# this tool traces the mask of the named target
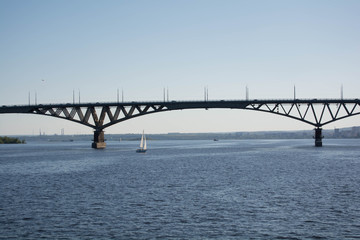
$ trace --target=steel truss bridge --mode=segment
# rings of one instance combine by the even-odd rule
[[[291,118],[311,125],[315,127],[315,146],[322,147],[322,126],[336,121],[342,119],[360,114],[360,99],[313,99],[309,100],[303,99],[281,100],[258,100],[244,100],[194,101],[165,101],[143,102],[123,102],[101,103],[55,104],[12,106],[4,106],[0,107],[0,113],[19,113],[43,115],[69,120],[90,127],[94,129],[94,137],[92,145],[93,148],[105,148],[106,146],[104,135],[104,129],[118,123],[137,117],[149,114],[175,110],[192,109],[211,109],[215,108],[222,109],[240,109],[265,112]]]

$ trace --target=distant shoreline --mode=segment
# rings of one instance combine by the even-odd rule
[[[215,140],[213,139],[222,140],[251,139],[312,139],[314,135],[314,130],[296,130],[294,131],[268,131],[246,132],[225,132],[193,133],[178,133],[156,134],[146,134],[148,140]],[[18,135],[12,136],[29,141],[42,141],[57,142],[80,141],[92,141],[93,136],[89,131],[89,134],[75,135]],[[323,136],[328,139],[360,138],[360,126],[353,127],[335,129],[331,130],[323,129]],[[139,141],[141,137],[141,133],[114,134],[107,133],[105,137],[107,141]]]

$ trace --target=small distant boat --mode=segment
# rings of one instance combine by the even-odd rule
[[[144,132],[144,130],[141,138],[140,147],[140,148],[135,151],[138,153],[145,153],[147,151],[147,147],[146,138]]]
[[[214,138],[214,141],[220,141],[216,138]]]

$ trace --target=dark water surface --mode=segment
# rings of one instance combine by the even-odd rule
[[[352,140],[324,140],[324,148],[314,148],[312,140],[222,141],[148,141],[149,151],[145,154],[135,154],[138,142],[109,142],[106,150],[91,150],[89,142],[55,143],[29,143],[25,145],[0,145],[0,239],[210,239],[360,239],[360,139]]]

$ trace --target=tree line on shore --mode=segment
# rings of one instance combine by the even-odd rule
[[[0,135],[0,144],[22,144],[26,143],[25,140],[21,140],[17,138],[7,137],[8,136],[2,137]]]

